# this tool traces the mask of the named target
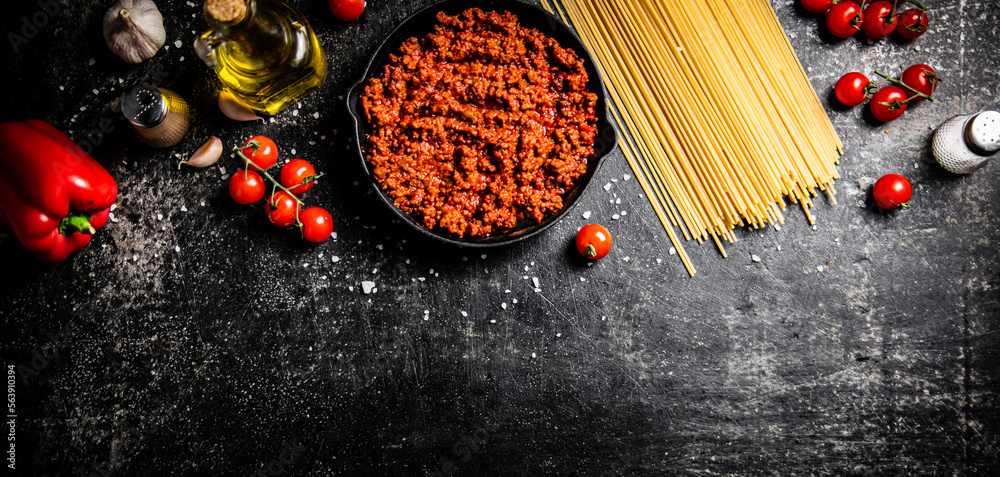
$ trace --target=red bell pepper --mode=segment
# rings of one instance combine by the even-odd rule
[[[23,122],[11,121],[0,124],[0,223],[17,236],[21,243],[43,261],[53,264],[65,260],[69,254],[85,247],[91,241],[91,235],[107,223],[111,206],[117,198],[118,189],[114,180],[105,169],[64,134],[51,125],[39,120],[28,120]]]

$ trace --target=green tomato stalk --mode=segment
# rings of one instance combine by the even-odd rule
[[[274,198],[277,188],[285,192],[297,202],[297,208],[300,212],[305,206],[305,203],[294,193],[290,190],[314,181],[324,174],[318,174],[305,178],[298,184],[290,188],[284,187],[281,183],[268,173],[266,169],[259,166],[242,153],[242,149],[250,146],[255,154],[260,145],[258,141],[252,140],[242,147],[239,146],[233,149],[237,155],[243,162],[246,166],[244,174],[252,167],[257,170],[260,174],[272,183],[272,192],[268,200],[271,207],[276,207],[275,203],[271,202]],[[303,225],[296,213],[296,219],[295,226],[301,229]]]

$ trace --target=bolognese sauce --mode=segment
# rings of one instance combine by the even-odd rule
[[[471,8],[453,17],[439,11],[434,31],[421,38],[411,37],[390,58],[382,73],[368,81],[361,99],[370,128],[366,159],[373,167],[375,179],[399,208],[419,218],[428,229],[442,228],[460,237],[488,235],[512,230],[523,218],[539,222],[563,206],[563,196],[587,170],[587,159],[594,151],[597,95],[587,91],[588,74],[580,56],[534,29],[523,28],[511,12],[488,12]]]

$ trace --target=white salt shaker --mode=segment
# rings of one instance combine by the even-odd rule
[[[1000,112],[994,111],[984,111],[976,114],[956,116],[944,122],[935,133],[932,146],[933,154],[942,167],[951,172],[961,174],[967,174],[975,171],[984,166],[1000,149]]]

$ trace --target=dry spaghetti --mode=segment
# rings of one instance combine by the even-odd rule
[[[814,220],[809,211],[818,188],[834,201],[833,181],[839,176],[834,168],[843,147],[767,0],[561,0],[554,4],[542,0],[543,6],[573,26],[587,47],[594,53],[613,102],[612,113],[622,133],[623,152],[690,275],[696,272],[674,229],[679,228],[686,240],[713,240],[725,257],[722,241],[735,242],[734,227],[748,225],[756,228],[784,221],[785,198],[801,205],[811,224]]]

